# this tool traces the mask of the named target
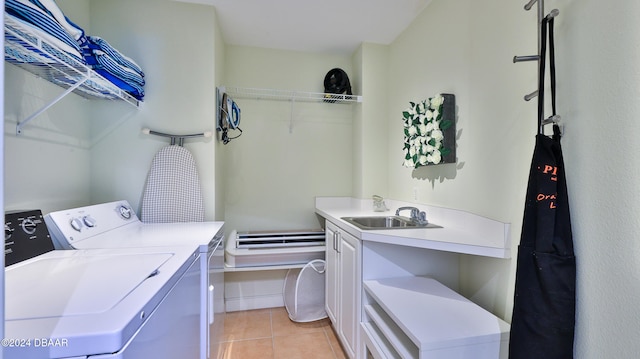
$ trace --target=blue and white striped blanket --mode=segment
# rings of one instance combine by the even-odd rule
[[[76,40],[47,12],[27,0],[5,0],[5,12],[15,18],[36,28],[49,35],[48,40],[55,39],[52,42],[63,50],[71,55],[75,58],[82,59],[81,50]]]
[[[88,36],[86,43],[82,48],[85,61],[97,72],[139,100],[142,100],[144,96],[144,84],[145,86],[144,74],[141,69],[134,61],[123,55],[106,41],[98,37]]]
[[[85,64],[84,58],[77,50],[69,46],[64,42],[37,27],[32,24],[15,17],[7,14],[5,20],[5,60],[11,63],[20,64],[20,63],[49,64],[59,63],[61,61],[71,64]],[[17,43],[21,44],[21,48],[16,48],[10,44]],[[44,40],[39,43],[39,39]],[[30,51],[23,51],[27,49]]]
[[[139,85],[143,86],[145,84],[144,75],[139,65],[129,58],[123,55],[106,41],[98,37],[92,36],[87,36],[87,45],[82,47],[83,52],[85,59],[90,65],[98,67],[100,66],[117,76],[128,82],[134,82]]]
[[[92,44],[91,48],[96,48],[101,50],[108,54],[109,56],[119,64],[132,70],[137,72],[141,77],[144,77],[144,74],[140,66],[131,59],[125,56],[115,49],[105,40],[99,37],[95,36],[88,36],[89,43]]]
[[[62,26],[70,36],[72,36],[78,42],[83,35],[84,37],[84,30],[69,20],[63,13],[54,0],[28,0],[32,3],[40,8],[41,10],[46,12]]]
[[[97,72],[123,90],[128,92],[138,100],[142,100],[144,96],[144,74],[140,66],[114,48],[107,41],[95,36],[86,36],[84,30],[68,19],[57,5],[54,0],[5,0],[5,11],[18,19],[28,23],[48,34],[48,38],[52,37],[56,39],[55,44],[79,61],[91,67]],[[19,61],[28,61],[28,57],[22,57]]]

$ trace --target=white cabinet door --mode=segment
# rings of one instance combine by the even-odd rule
[[[325,274],[326,282],[326,309],[329,317],[333,323],[339,338],[349,358],[355,358],[358,351],[360,320],[361,322],[361,294],[362,286],[361,263],[361,245],[358,239],[331,223],[326,221],[326,254],[325,258],[327,265]]]
[[[338,299],[338,274],[339,270],[338,263],[337,241],[336,234],[337,236],[336,227],[327,222],[325,237],[326,251],[325,259],[326,263],[325,279],[326,283],[325,292],[326,299],[325,303],[326,311],[330,319],[336,328],[338,327],[336,313],[337,313]]]
[[[343,231],[339,231],[339,263],[340,267],[339,290],[340,294],[339,299],[339,304],[340,312],[338,322],[341,323],[341,333],[344,339],[343,345],[350,356],[355,358],[359,340],[359,332],[361,317],[360,312],[362,279],[361,278],[360,241],[351,235]]]

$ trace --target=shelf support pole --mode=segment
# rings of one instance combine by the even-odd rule
[[[49,103],[26,118],[22,121],[19,121],[16,126],[16,134],[19,135],[22,133],[22,129],[25,125],[38,116],[47,110],[83,84],[90,78],[87,74],[83,79],[67,89],[64,92]]]

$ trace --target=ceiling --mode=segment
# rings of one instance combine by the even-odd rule
[[[285,50],[342,54],[351,54],[363,42],[382,44],[390,44],[432,0],[176,0],[178,1],[211,5],[216,8],[223,37],[226,43],[234,45],[269,48]]]

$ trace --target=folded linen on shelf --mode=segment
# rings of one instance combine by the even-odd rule
[[[63,49],[71,54],[81,63],[89,66],[98,73],[121,89],[129,93],[138,100],[142,100],[144,96],[144,74],[140,66],[131,59],[125,56],[100,37],[85,35],[84,30],[66,17],[54,0],[7,0],[5,9],[7,13],[17,18],[32,24],[59,40],[64,44]],[[28,56],[12,56],[16,62],[26,62],[34,58]]]
[[[143,100],[144,96],[144,84],[145,86],[144,74],[140,66],[133,60],[125,56],[103,39],[96,36],[83,36],[80,44],[85,61],[97,72],[120,88],[139,100]]]
[[[84,35],[84,30],[69,20],[63,13],[54,0],[28,0],[37,6],[44,11],[49,13],[49,15],[55,19],[67,32],[70,35],[77,41]]]
[[[135,71],[140,74],[140,76],[144,78],[144,74],[141,68],[135,61],[124,55],[114,48],[105,40],[97,36],[88,36],[88,39],[91,44],[93,44],[92,48],[99,49],[105,52],[114,60],[119,64],[123,66],[127,67]]]
[[[112,57],[106,53],[100,50],[93,50],[93,53],[97,62],[96,67],[98,64],[106,70],[119,77],[129,83],[132,82],[141,86],[145,85],[145,81],[139,73],[135,71],[130,68],[123,66],[114,61]]]
[[[92,36],[87,36],[87,45],[82,47],[85,59],[91,66],[103,68],[128,83],[135,85],[144,86],[145,83],[143,70],[135,62],[122,54],[116,49],[111,46],[108,42],[98,37]]]
[[[121,78],[102,68],[93,68],[96,72],[117,86],[131,95],[138,100],[142,101],[145,95],[143,87],[123,80]]]
[[[5,38],[12,41],[5,42],[5,60],[11,63],[33,63],[50,64],[62,61],[69,64],[85,64],[83,56],[77,49],[70,47],[67,43],[35,26],[12,15],[6,13],[5,23],[5,27],[10,27],[11,31],[5,31]],[[17,41],[30,50],[31,52],[15,49],[11,44]],[[17,27],[9,25],[12,22],[18,23],[22,28],[28,29],[28,33]],[[31,45],[38,43],[38,39],[42,39],[41,47],[44,51]]]
[[[27,0],[5,0],[5,12],[10,15],[39,29],[55,38],[64,44],[61,49],[74,55],[81,53],[80,47],[77,42],[49,13]],[[81,55],[79,58],[82,59]]]

